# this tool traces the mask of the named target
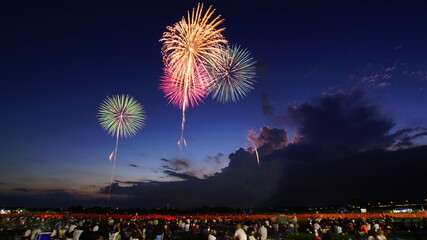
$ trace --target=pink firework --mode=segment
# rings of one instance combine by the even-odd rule
[[[200,67],[194,69],[194,74],[191,74],[192,78],[191,81],[186,81],[182,79],[176,79],[170,68],[167,67],[163,69],[164,73],[160,80],[160,85],[159,89],[163,92],[169,103],[173,105],[182,108],[184,111],[189,105],[193,107],[201,103],[206,96],[209,85],[209,80],[208,76],[204,70]]]
[[[191,69],[191,74],[189,74],[183,79],[178,78],[176,76],[171,68],[166,67],[164,70],[164,74],[161,79],[160,88],[164,93],[169,102],[176,106],[180,107],[182,112],[181,132],[181,136],[178,142],[178,146],[182,149],[182,145],[187,146],[186,141],[184,137],[184,131],[186,119],[185,113],[188,106],[191,105],[192,107],[203,101],[207,93],[209,86],[209,79],[203,67],[195,67]]]

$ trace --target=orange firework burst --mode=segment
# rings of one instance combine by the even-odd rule
[[[221,33],[225,28],[216,29],[218,25],[224,21],[220,16],[212,17],[215,11],[211,6],[203,13],[203,4],[199,3],[197,7],[187,12],[187,18],[182,17],[182,20],[176,23],[172,26],[167,26],[167,31],[163,33],[163,37],[159,40],[163,43],[162,51],[164,64],[166,65],[167,72],[165,73],[167,81],[167,86],[161,86],[162,90],[164,91],[170,102],[179,103],[182,111],[182,129],[181,138],[178,142],[178,146],[186,145],[184,137],[185,115],[186,109],[193,96],[206,95],[199,93],[207,91],[207,83],[204,77],[200,77],[200,72],[207,73],[206,66],[208,61],[213,62],[219,61],[223,47],[227,42]],[[171,99],[171,96],[179,96],[180,99]],[[196,98],[196,104],[202,98]],[[194,105],[193,101],[190,105]]]

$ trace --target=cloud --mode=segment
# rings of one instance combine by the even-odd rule
[[[255,154],[251,149],[240,148],[228,155],[229,163],[218,172],[208,175],[202,164],[223,163],[224,154],[220,153],[197,162],[181,158],[161,158],[164,165],[162,170],[165,175],[180,180],[172,182],[146,181],[115,181],[112,186],[112,197],[109,204],[121,207],[162,207],[169,203],[172,207],[193,208],[208,205],[213,207],[226,206],[241,208],[253,207],[258,208],[303,205],[342,204],[351,197],[356,196],[367,200],[390,199],[425,199],[425,189],[423,182],[419,180],[427,166],[425,159],[427,152],[427,146],[418,146],[414,140],[427,135],[427,128],[415,126],[391,132],[395,124],[389,117],[382,112],[381,106],[366,99],[363,93],[358,91],[324,95],[311,101],[287,107],[286,116],[280,117],[293,128],[296,139],[290,140],[286,129],[263,126],[258,133],[252,130],[247,137],[258,147],[261,158],[258,166]],[[60,190],[45,192],[40,196],[31,195],[30,201],[59,199],[64,205],[80,201],[72,194]],[[372,184],[380,177],[384,181],[379,192],[377,184]],[[109,186],[104,186],[98,192],[103,195],[108,194]],[[92,204],[97,202],[93,200],[80,203]],[[1,201],[5,195],[0,195]]]
[[[28,189],[22,188],[18,188],[14,191],[20,192],[16,194],[5,195],[7,194],[0,194],[0,202],[2,202],[2,205],[7,207],[22,206],[33,208],[51,208],[68,207],[74,205],[96,205],[99,200],[92,197],[81,195],[76,195],[72,194],[67,191],[62,189],[42,190],[38,191],[34,190],[29,191]]]
[[[427,147],[418,147],[409,149],[393,151],[379,150],[366,151],[342,158],[328,161],[292,161],[286,158],[287,151],[277,151],[265,156],[258,168],[253,154],[241,148],[229,156],[230,164],[220,173],[206,179],[189,178],[179,182],[161,182],[139,183],[129,186],[121,186],[117,183],[113,184],[112,192],[114,204],[129,206],[162,207],[169,203],[171,206],[183,208],[193,208],[205,205],[214,206],[227,206],[240,208],[273,206],[277,207],[301,205],[343,204],[349,197],[356,196],[366,200],[391,199],[419,199],[425,195],[422,181],[418,181],[419,176],[423,176],[427,163],[423,160],[427,151]],[[372,182],[379,175],[388,180],[380,192]],[[406,168],[412,171],[402,171],[402,167]],[[107,186],[102,192],[108,194]],[[402,159],[406,160],[402,166]],[[119,196],[126,196],[125,199]]]
[[[55,199],[62,198],[70,198],[70,199],[74,198],[68,191],[60,189],[54,189],[50,190],[41,191],[40,196],[52,198],[57,198]]]
[[[29,190],[25,188],[15,188],[11,190],[14,190],[12,191],[25,192],[29,192]]]
[[[403,43],[402,45],[396,45],[394,48],[394,50],[399,50],[404,47]]]
[[[403,158],[408,167],[417,169],[415,174],[420,175],[425,164],[421,162],[427,152],[427,147],[414,146],[413,139],[426,135],[426,129],[422,127],[402,129],[392,133],[394,122],[386,115],[382,113],[380,106],[367,100],[362,91],[342,92],[325,95],[311,101],[288,107],[286,116],[281,117],[295,129],[296,140],[290,141],[286,129],[263,126],[258,133],[252,130],[247,137],[258,149],[261,157],[259,167],[255,155],[251,148],[240,148],[228,156],[229,164],[222,171],[204,179],[196,177],[197,171],[189,160],[181,159],[162,159],[166,164],[164,173],[182,180],[178,182],[165,182],[137,183],[129,187],[115,185],[112,192],[117,196],[125,195],[142,204],[164,204],[169,203],[178,207],[217,206],[245,207],[288,206],[306,204],[325,204],[344,203],[346,199],[356,195],[368,199],[383,199],[386,194],[391,199],[425,197],[418,183],[408,188],[402,186],[414,180],[411,172],[402,172],[400,164]],[[387,186],[389,193],[380,192],[370,181],[379,174],[386,175],[392,183],[403,187],[398,189]],[[413,146],[409,149],[398,148],[391,149],[401,139],[401,145]],[[168,197],[167,193],[180,195]],[[364,188],[359,188],[359,183],[363,183]],[[217,196],[228,196],[222,198]]]
[[[203,160],[205,161],[200,161],[194,162],[188,159],[182,158],[174,158],[168,159],[164,158],[160,159],[167,164],[162,166],[163,172],[169,177],[177,178],[182,179],[191,179],[195,178],[198,179],[202,179],[206,178],[215,174],[215,172],[219,171],[223,164],[221,159],[223,155],[220,153],[212,157],[208,156]],[[205,165],[213,161],[215,163],[214,167]]]
[[[143,183],[152,182],[151,180],[141,181],[124,181],[116,180],[113,182],[117,183],[126,184],[132,185],[133,184],[139,184]]]
[[[270,103],[269,100],[268,95],[266,94],[262,94],[261,97],[262,111],[264,115],[269,116],[273,116],[273,108]]]
[[[404,150],[394,151],[375,150],[355,154],[351,156],[330,161],[322,162],[306,162],[302,164],[295,162],[288,164],[283,175],[284,177],[278,185],[280,187],[277,191],[277,199],[281,199],[284,205],[294,205],[297,203],[303,205],[328,205],[332,203],[343,203],[352,196],[356,196],[369,201],[388,199],[395,200],[411,199],[417,201],[421,200],[425,194],[425,188],[418,179],[423,174],[421,169],[425,169],[427,165],[422,156],[427,153],[427,146]],[[386,183],[382,185],[380,190],[373,184],[376,180],[380,174]]]
[[[193,174],[181,173],[175,172],[170,170],[166,170],[163,172],[169,176],[179,178],[185,180],[200,179],[198,178],[197,177],[192,175]]]
[[[289,142],[287,130],[275,128],[271,128],[268,126],[263,126],[260,130],[259,134],[253,130],[249,130],[247,137],[248,140],[257,148],[260,153],[269,153],[275,150],[281,149],[287,146]]]
[[[390,145],[390,149],[398,149],[407,148],[415,146],[415,141],[420,138],[424,136],[427,136],[427,128],[423,127],[418,127],[414,128],[411,128],[401,129],[397,131],[393,135],[395,142],[391,147]]]
[[[21,157],[20,159],[26,162],[36,163],[41,164],[47,163],[47,161],[43,159],[31,157]]]
[[[356,87],[364,89],[368,91],[379,90],[383,91],[390,88],[399,86],[402,79],[413,84],[416,83],[424,83],[427,79],[427,71],[425,65],[415,65],[409,64],[400,60],[388,60],[380,63],[367,63],[360,68],[349,74],[345,83],[339,84],[329,89],[331,91],[346,89],[350,89]]]
[[[216,155],[212,156],[207,156],[204,160],[207,164],[211,164],[212,163],[217,166],[222,166],[223,164],[223,160],[224,154],[222,153],[217,153]]]
[[[257,62],[256,65],[256,70],[259,71],[268,71],[268,69],[266,65],[262,63]]]
[[[140,168],[140,166],[135,164],[127,164],[130,166],[136,168]]]
[[[161,160],[168,163],[168,167],[171,169],[176,170],[182,170],[189,169],[190,167],[190,162],[188,160],[184,159],[168,159],[162,158]]]
[[[330,146],[334,148],[342,148],[343,150],[354,151],[388,147],[393,143],[389,136],[389,132],[394,126],[393,121],[389,118],[381,113],[381,106],[371,103],[364,98],[363,92],[359,91],[353,91],[348,93],[339,93],[332,95],[327,95],[317,99],[312,102],[308,102],[292,106],[288,106],[286,119],[295,126],[299,136],[299,143],[320,145],[324,147]]]

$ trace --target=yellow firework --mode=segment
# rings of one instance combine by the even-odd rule
[[[172,95],[178,95],[182,98],[180,107],[182,111],[182,129],[181,138],[178,144],[185,143],[183,136],[185,121],[185,112],[188,105],[189,97],[194,92],[206,91],[208,83],[199,77],[203,74],[198,71],[207,72],[206,68],[207,62],[216,62],[220,60],[220,52],[224,51],[223,45],[227,43],[221,33],[225,28],[217,28],[223,21],[220,16],[213,17],[215,10],[210,7],[204,12],[203,5],[199,3],[197,7],[187,12],[187,18],[183,17],[180,21],[171,26],[167,26],[167,31],[163,33],[163,37],[159,40],[164,43],[162,49],[163,60],[166,67],[171,75],[167,77],[174,80],[167,87],[177,92],[177,94],[168,92]],[[194,86],[200,86],[200,88],[194,88]]]
[[[188,80],[188,75],[194,72],[194,68],[200,65],[205,65],[208,60],[216,59],[220,60],[218,53],[224,50],[220,47],[227,42],[221,33],[225,29],[216,27],[223,22],[220,15],[214,18],[213,15],[215,11],[211,6],[203,14],[203,4],[198,4],[197,8],[187,12],[187,18],[183,17],[182,20],[176,23],[172,26],[168,26],[167,31],[163,33],[163,38],[159,41],[163,42],[162,52],[164,64],[172,70],[174,74],[173,78],[178,79],[184,79]]]

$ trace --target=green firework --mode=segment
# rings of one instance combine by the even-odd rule
[[[129,137],[133,136],[144,126],[146,117],[145,112],[143,106],[139,103],[131,96],[122,94],[123,95],[115,95],[111,97],[107,97],[100,105],[98,113],[98,117],[101,127],[109,134],[118,138],[123,137]]]
[[[209,93],[211,94],[212,98],[220,102],[225,103],[231,101],[236,102],[246,96],[248,92],[255,88],[254,87],[256,74],[256,61],[250,56],[250,52],[246,49],[244,49],[237,45],[233,45],[231,46],[227,44],[224,51],[221,52],[219,60],[211,64],[211,70],[210,72],[213,78]]]

